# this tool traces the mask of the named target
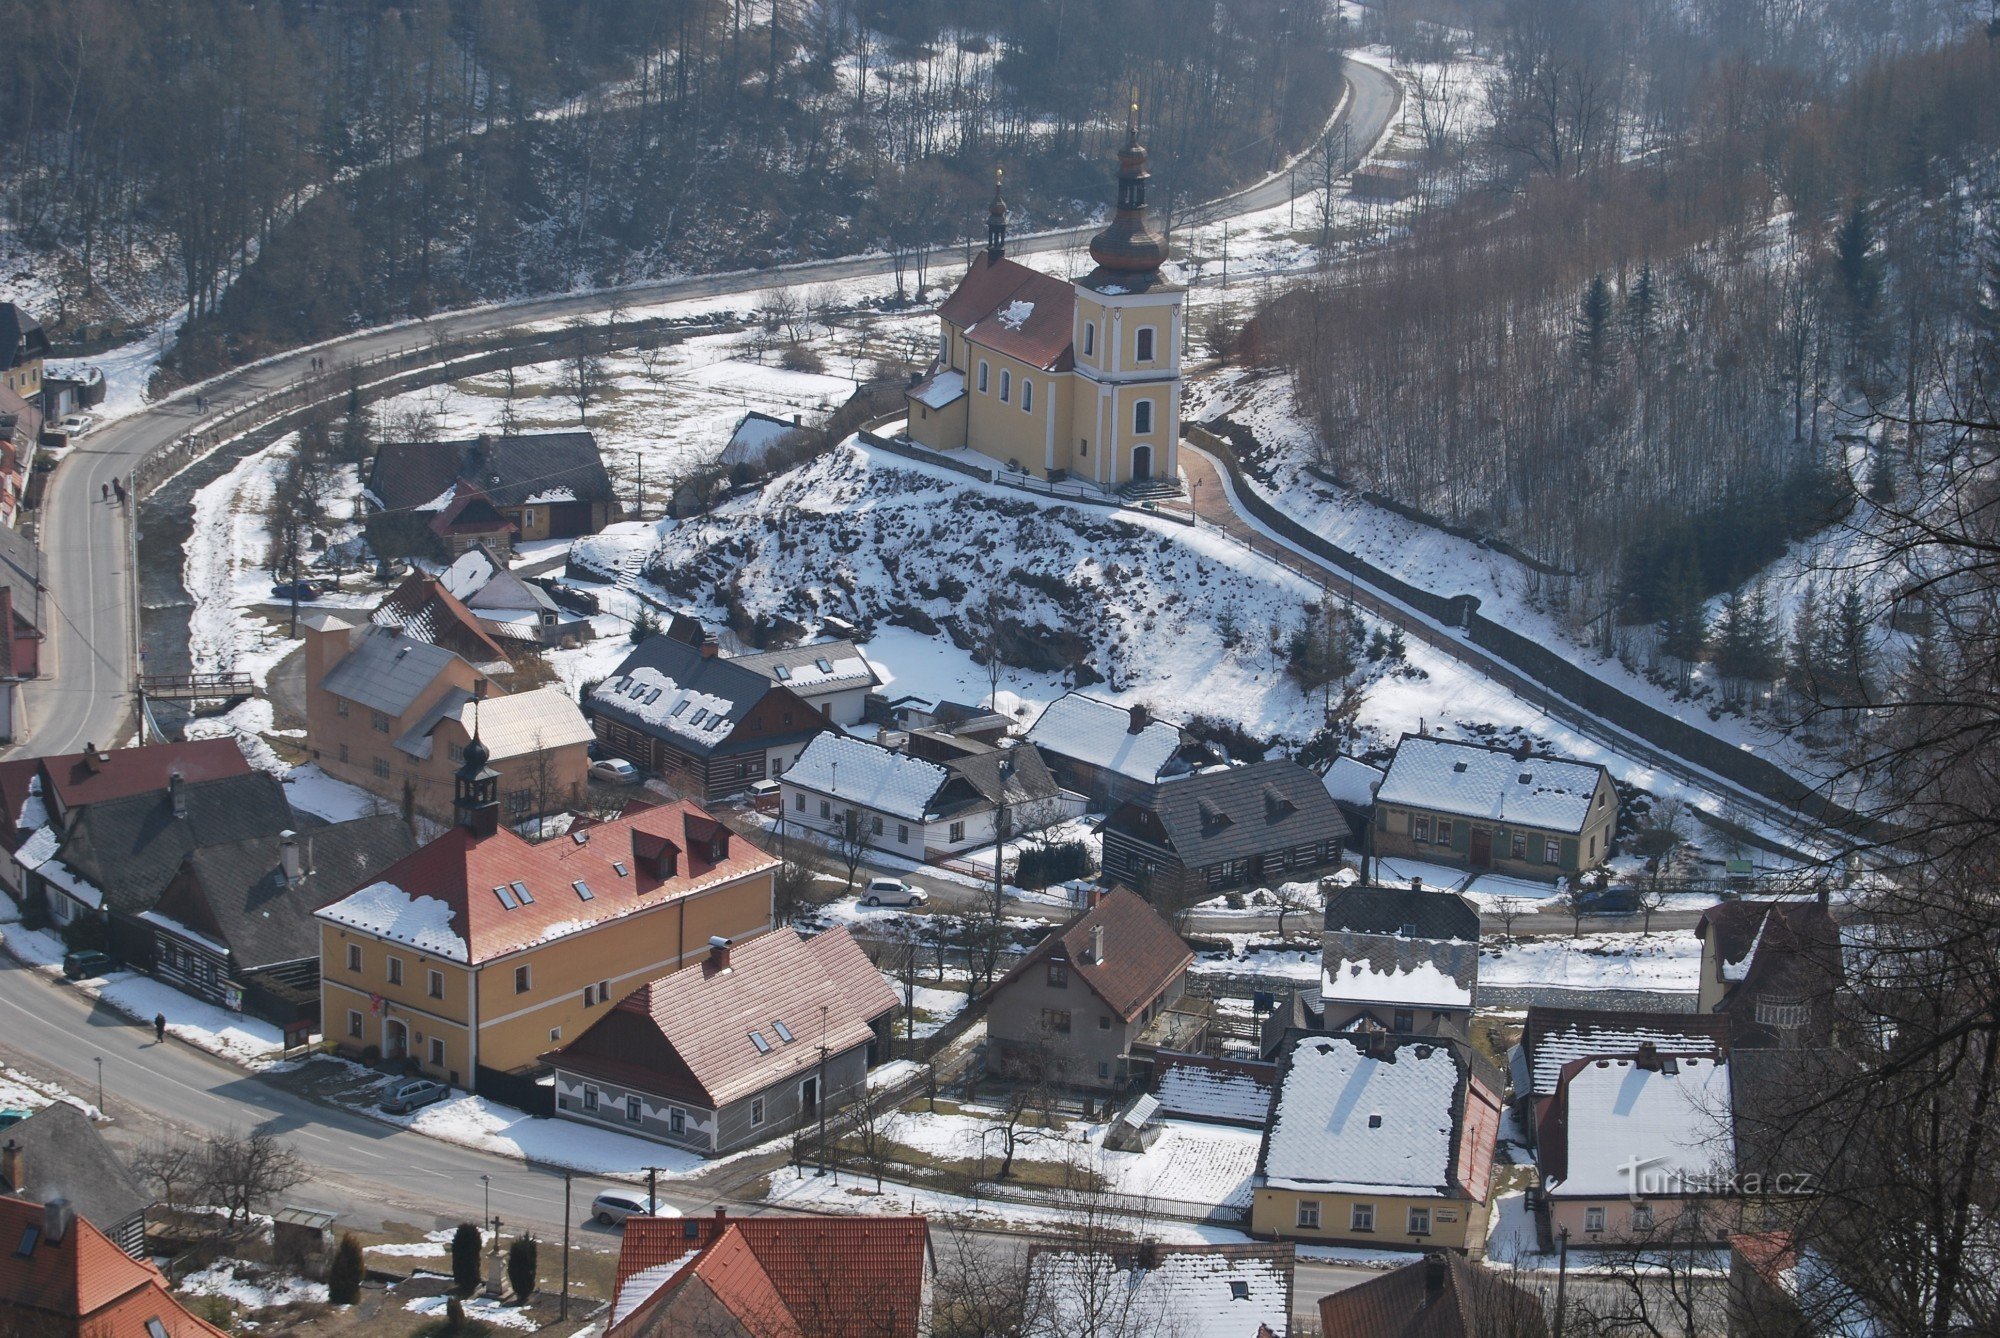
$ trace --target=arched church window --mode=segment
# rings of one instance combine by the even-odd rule
[[[983,360],[979,363],[978,376],[978,392],[984,394],[989,392],[989,365]]]
[[[1021,406],[1024,412],[1033,410],[1033,384],[1030,379],[1024,378],[1022,384]]]
[[[1003,368],[1000,374],[1000,385],[999,398],[1003,403],[1009,402],[1011,393],[1011,372]]]

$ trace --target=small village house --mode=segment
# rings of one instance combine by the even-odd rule
[[[1094,906],[1047,936],[991,988],[987,1008],[988,1062],[1002,1074],[1030,1074],[1055,1080],[1059,1085],[1104,1089],[1124,1086],[1133,1075],[1136,1051],[1144,1064],[1159,1050],[1200,1049],[1205,1013],[1178,1009],[1194,954],[1166,921],[1134,892],[1118,887],[1097,897]],[[1154,1027],[1175,1033],[1163,1045]]]
[[[718,459],[718,463],[732,483],[741,484],[767,475],[795,455],[795,448],[811,440],[803,427],[800,415],[795,414],[788,420],[753,410],[745,413],[733,430]]]
[[[1254,888],[1317,875],[1342,865],[1349,828],[1317,776],[1294,762],[1282,759],[1234,767],[1217,767],[1160,785],[1147,798],[1121,804],[1103,824],[1103,867],[1106,877],[1125,882],[1160,904],[1178,908],[1240,888]]]
[[[698,634],[693,640],[663,634],[651,636],[588,694],[588,712],[601,750],[660,776],[680,791],[713,800],[742,792],[758,781],[780,776],[812,739],[830,724],[826,711],[764,672],[723,656],[714,638]]]
[[[1120,158],[1115,218],[1089,244],[1094,268],[1072,284],[1006,259],[1006,210],[997,190],[988,219],[988,244],[939,311],[938,343],[932,369],[908,390],[908,435],[916,442],[940,451],[970,449],[1011,470],[1055,480],[1082,480],[1107,489],[1177,492],[1185,290],[1161,273],[1170,248],[1147,213],[1148,153],[1139,144],[1136,116]]]
[[[806,938],[786,927],[740,945],[714,938],[701,962],[639,986],[570,1041],[543,1058],[554,1072],[557,1114],[563,1118],[645,1136],[712,1156],[778,1136],[848,1104],[865,1087],[898,998],[844,927]]]
[[[1254,1181],[1250,1229],[1255,1236],[1352,1246],[1462,1250],[1484,1241],[1494,1150],[1502,1113],[1501,1080],[1461,1042],[1372,1034],[1298,1035],[1281,1053],[1278,1089]]]
[[[690,1338],[711,1334],[747,1338],[922,1338],[930,1333],[936,1266],[926,1220],[920,1216],[783,1216],[772,1212],[738,1218],[719,1207],[710,1217],[634,1217],[623,1226],[605,1338]]]
[[[1317,1029],[1334,1032],[1364,1030],[1468,1038],[1477,985],[1481,929],[1478,911],[1469,900],[1454,893],[1409,887],[1359,885],[1331,890],[1326,894]]]
[[[41,554],[33,544],[15,530],[0,525],[0,679],[32,679],[40,674],[40,647],[45,635],[45,612]],[[0,694],[11,709],[11,696]]]
[[[460,603],[479,628],[509,653],[536,647],[577,646],[596,638],[590,618],[565,611],[542,585],[518,576],[481,544],[473,545],[436,579],[446,594]]]
[[[1726,1014],[1732,1021],[1734,1043],[1740,1047],[1776,1047],[1823,1043],[1830,1032],[1845,969],[1840,929],[1822,898],[1794,900],[1721,902],[1704,912],[1694,931],[1702,944],[1698,1002],[1700,1012]]]
[[[1683,1245],[1720,1242],[1737,1224],[1739,1214],[1730,1185],[1736,1163],[1730,1060],[1702,1054],[1675,1054],[1643,1041],[1635,1055],[1574,1059],[1564,1064],[1536,1136],[1536,1163],[1541,1185],[1535,1201],[1550,1236],[1567,1230],[1572,1248],[1621,1245],[1648,1239]]]
[[[456,769],[476,731],[500,779],[506,820],[516,822],[573,807],[585,791],[591,730],[580,709],[561,689],[551,686],[505,694],[488,673],[449,650],[380,626],[354,628],[333,614],[320,614],[304,621],[307,745],[311,758],[329,774],[374,793],[396,808],[443,822],[451,818]]]
[[[567,835],[534,845],[500,825],[499,778],[477,741],[468,744],[457,778],[457,825],[348,896],[320,910],[320,985],[324,1028],[343,1054],[409,1059],[421,1073],[473,1089],[495,1077],[531,1075],[543,1053],[581,1031],[633,988],[701,960],[714,936],[742,943],[772,929],[775,863],[693,804],[681,801],[636,810],[609,822],[573,826]]]
[[[997,748],[960,739],[944,761],[935,761],[829,732],[816,737],[781,779],[781,813],[788,826],[839,844],[852,838],[867,847],[921,861],[994,844],[1004,809],[1009,833],[1078,813],[1082,803],[1065,796],[1032,747]]]
[[[46,1338],[229,1338],[224,1332],[182,1307],[162,1273],[149,1262],[130,1256],[61,1196],[42,1203],[0,1195],[0,1237],[15,1243],[0,1258],[0,1314],[6,1315],[11,1333]]]
[[[1550,1329],[1541,1298],[1492,1267],[1473,1262],[1454,1251],[1438,1251],[1419,1261],[1320,1298],[1318,1305],[1321,1338],[1547,1338]]]
[[[1576,1060],[1635,1055],[1648,1044],[1661,1053],[1723,1059],[1730,1055],[1731,1018],[1722,1014],[1575,1008],[1534,1005],[1529,1007],[1520,1040],[1510,1053],[1511,1083],[1519,1128],[1526,1132],[1531,1143],[1556,1093],[1565,1067]]]
[[[362,496],[372,513],[415,516],[455,555],[482,541],[496,554],[511,550],[512,544],[595,534],[616,518],[618,500],[595,439],[588,431],[489,436],[449,441],[384,444],[370,464]]]
[[[368,622],[453,653],[490,675],[505,675],[512,670],[510,649],[437,577],[419,570],[413,571],[370,613]],[[476,545],[470,554],[486,552]]]
[[[732,663],[763,675],[775,686],[785,688],[805,699],[832,724],[845,727],[863,723],[867,696],[881,681],[860,648],[846,640],[826,640],[788,648],[745,653],[731,657]]]
[[[0,302],[0,386],[32,404],[41,394],[44,368],[49,349],[49,341],[39,321],[24,309],[11,302]]]
[[[1611,857],[1619,803],[1608,772],[1600,765],[1533,757],[1473,744],[1405,734],[1376,793],[1371,853],[1549,880],[1578,875]]]
[[[1187,743],[1179,726],[1154,718],[1143,704],[1121,707],[1075,690],[1049,704],[1024,738],[1039,750],[1062,786],[1088,797],[1094,811],[1106,811],[1129,800],[1141,799],[1164,780],[1189,773],[1195,749]]]
[[[1296,1247],[1288,1243],[1170,1245],[1140,1239],[1120,1248],[1079,1248],[1058,1243],[1035,1243],[1028,1248],[1029,1338],[1071,1338],[1083,1334],[1169,1335],[1173,1338],[1256,1338],[1260,1334],[1283,1335],[1291,1330]]]
[[[135,1260],[146,1258],[145,1224],[154,1200],[143,1184],[106,1141],[89,1115],[68,1101],[57,1101],[0,1130],[0,1190],[19,1199],[42,1202],[58,1197],[67,1199],[75,1211],[102,1225],[104,1236]]]

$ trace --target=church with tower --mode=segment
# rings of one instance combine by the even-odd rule
[[[1089,243],[1093,269],[1071,283],[1006,258],[1006,210],[997,188],[988,223],[988,243],[940,311],[935,365],[908,391],[908,437],[934,450],[975,450],[1005,468],[1053,480],[1081,480],[1134,494],[1177,491],[1185,289],[1161,276],[1169,247],[1147,214],[1148,156],[1138,137],[1136,106],[1125,147],[1120,150],[1116,216]]]

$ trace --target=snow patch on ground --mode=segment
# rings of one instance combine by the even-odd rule
[[[1549,986],[1580,989],[1630,989],[1692,993],[1699,989],[1701,942],[1689,931],[1663,931],[1657,934],[1621,933],[1586,934],[1579,937],[1524,940],[1482,950],[1478,977],[1482,986]]]
[[[464,1312],[468,1320],[478,1320],[503,1327],[521,1330],[533,1330],[542,1327],[542,1321],[527,1309],[503,1304],[483,1295],[463,1299]],[[442,1319],[446,1314],[449,1297],[442,1295],[412,1299],[403,1308],[427,1319]]]
[[[262,1310],[303,1302],[326,1304],[329,1290],[325,1284],[270,1270],[256,1264],[230,1259],[223,1259],[182,1279],[177,1288],[182,1294],[198,1296],[221,1296],[246,1309]]]

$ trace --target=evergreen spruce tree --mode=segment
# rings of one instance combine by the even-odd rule
[[[1875,240],[1873,227],[1864,204],[1857,199],[1834,236],[1834,263],[1844,307],[1851,355],[1858,367],[1865,365],[1874,346],[1880,304],[1882,280],[1878,260],[1872,253]]]
[[[1613,325],[1613,296],[1606,278],[1601,274],[1593,278],[1581,303],[1575,336],[1580,362],[1589,374],[1593,385],[1600,385],[1606,374],[1615,366],[1617,359]]]
[[[1857,582],[1850,582],[1843,589],[1833,622],[1837,671],[1843,700],[1853,703],[1868,703],[1875,699],[1874,688],[1877,648],[1866,598]]]
[[[1702,596],[1699,561],[1692,553],[1683,551],[1663,583],[1663,610],[1659,625],[1661,651],[1678,662],[1681,687],[1684,692],[1689,684],[1693,665],[1701,656],[1708,640],[1708,627]]]
[[[364,1262],[360,1242],[350,1233],[343,1233],[328,1268],[327,1279],[329,1301],[336,1305],[353,1305],[358,1301],[364,1272]]]
[[[1885,505],[1894,502],[1897,494],[1897,483],[1891,454],[1882,443],[1877,442],[1871,449],[1871,464],[1866,493],[1870,501]]]
[[[1816,582],[1808,581],[1794,617],[1787,666],[1787,677],[1790,686],[1801,698],[1816,702],[1822,698],[1821,651],[1823,637],[1819,590]]]
[[[538,1248],[536,1238],[531,1235],[524,1234],[513,1242],[509,1249],[507,1260],[508,1281],[517,1301],[525,1303],[536,1291],[538,1270]]]
[[[1761,582],[1753,589],[1748,612],[1750,655],[1746,676],[1755,683],[1773,683],[1782,676],[1784,669],[1782,636],[1766,589]]]
[[[469,1293],[479,1287],[481,1275],[480,1257],[482,1245],[481,1233],[477,1227],[469,1223],[463,1223],[455,1230],[451,1244],[451,1258],[454,1281],[461,1292]]]
[[[1642,366],[1645,362],[1658,317],[1659,295],[1657,282],[1649,263],[1642,267],[1627,293],[1625,303],[1627,336]]]
[[[1753,656],[1753,634],[1749,624],[1749,603],[1738,590],[1731,590],[1725,595],[1715,634],[1713,656],[1716,669],[1722,679],[1726,698],[1735,701],[1741,696],[1744,682],[1748,679]]]

